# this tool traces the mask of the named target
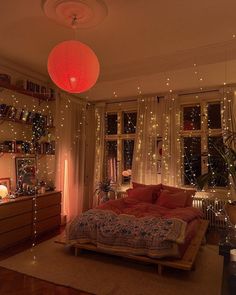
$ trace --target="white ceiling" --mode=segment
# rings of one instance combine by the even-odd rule
[[[158,93],[179,90],[221,85],[225,82],[230,83],[236,83],[236,40],[233,36],[236,32],[236,0],[177,0],[104,0],[108,8],[108,15],[104,21],[95,28],[79,30],[77,35],[79,40],[89,45],[95,52],[100,60],[101,72],[97,84],[89,91],[81,95],[91,100],[108,99],[118,97],[137,96],[140,90],[143,94]],[[47,57],[51,49],[59,42],[74,38],[74,32],[48,19],[43,13],[40,0],[9,0],[0,2],[0,58],[8,60],[44,75],[48,77],[46,67]]]

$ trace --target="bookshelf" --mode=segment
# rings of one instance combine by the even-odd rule
[[[11,122],[19,124],[23,124],[33,128],[34,123],[40,124],[45,131],[50,129],[54,129],[52,116],[46,116],[39,113],[34,112],[24,109],[17,109],[11,105],[4,104],[0,104],[0,123],[7,122]],[[12,153],[29,154],[33,154],[37,153],[41,155],[43,154],[48,155],[55,155],[55,140],[46,141],[42,141],[35,146],[34,147],[29,137],[29,140],[6,140],[0,141],[0,153]]]
[[[20,87],[16,85],[11,84],[0,81],[0,88],[10,90],[14,92],[28,96],[33,98],[37,98],[40,102],[40,100],[47,101],[53,101],[55,100],[55,96],[53,92],[51,90],[51,93],[39,93],[27,90],[22,87]]]
[[[54,183],[55,151],[55,133],[56,129],[53,123],[55,108],[55,99],[47,96],[45,91],[45,95],[21,89],[16,86],[9,83],[5,83],[0,80],[0,90],[1,94],[0,99],[0,166],[5,168],[0,170],[0,178],[11,178],[11,191],[16,191],[19,184],[19,180],[17,174],[17,170],[16,159],[23,159],[27,165],[27,159],[35,158],[37,162],[35,167],[37,168],[37,182],[43,181],[47,184]],[[37,99],[40,99],[39,104]],[[25,183],[31,184],[26,181]],[[34,84],[35,86],[40,85]],[[28,83],[29,81],[24,81]]]

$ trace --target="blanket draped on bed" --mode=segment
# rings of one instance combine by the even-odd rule
[[[83,243],[92,243],[101,249],[122,252],[126,252],[130,254],[141,255],[146,255],[155,258],[159,258],[168,255],[174,256],[178,255],[177,244],[183,243],[185,236],[186,222],[177,218],[166,218],[151,216],[146,216],[137,218],[133,215],[122,214],[118,214],[110,210],[98,209],[91,209],[74,219],[67,229],[67,236],[68,240]]]

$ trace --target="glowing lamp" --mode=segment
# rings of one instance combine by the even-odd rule
[[[65,41],[55,46],[52,50],[49,55],[47,64],[48,72],[53,82],[60,88],[68,92],[73,93],[80,93],[86,91],[92,87],[96,82],[98,78],[100,69],[99,62],[93,50],[86,45],[78,41],[72,40],[68,40],[70,41]]]
[[[3,198],[7,197],[8,193],[8,190],[6,186],[4,185],[0,185],[0,199]]]
[[[129,170],[125,170],[122,172],[122,176],[127,177],[131,176],[132,172],[131,169],[127,169]]]

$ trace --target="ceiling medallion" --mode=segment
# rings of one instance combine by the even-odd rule
[[[103,19],[107,16],[108,12],[106,4],[101,0],[42,0],[42,8],[46,16],[60,24],[71,28],[71,21],[75,16],[77,20],[76,24],[76,28],[89,28],[94,27],[103,21]]]

